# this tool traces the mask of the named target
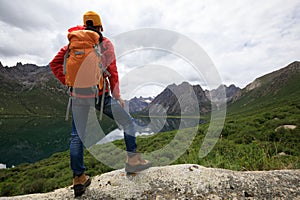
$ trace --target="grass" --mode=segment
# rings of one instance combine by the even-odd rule
[[[200,125],[190,146],[179,158],[172,162],[172,164],[192,163],[202,165],[208,167],[221,168],[235,170],[264,170],[287,169],[300,169],[300,121],[298,116],[300,116],[300,105],[293,102],[280,107],[265,108],[259,112],[253,111],[252,114],[229,114],[226,118],[225,124],[222,132],[222,136],[213,149],[207,156],[202,159],[199,156],[199,151],[207,130],[208,124]],[[69,151],[57,153],[46,159],[33,164],[23,164],[11,169],[4,169],[0,170],[0,196],[8,196],[41,192],[46,192],[72,184],[72,176],[69,164]],[[146,153],[165,147],[175,138],[177,131],[170,131],[149,136],[139,137],[137,139],[140,151]],[[87,151],[85,151],[85,162],[87,169],[86,173],[93,176],[113,170],[98,161]],[[275,131],[277,127],[286,124],[293,124],[298,127],[293,130],[280,129]],[[112,142],[121,149],[125,149],[125,145],[123,140]],[[174,143],[180,148],[181,140],[185,140],[184,136]],[[164,154],[160,159],[168,161],[169,157],[173,156]],[[279,154],[284,151],[283,155]],[[186,132],[190,131],[186,128]]]
[[[272,87],[275,85],[267,86],[263,86],[259,89],[253,90],[236,102],[228,105],[228,112],[220,138],[212,150],[207,156],[201,159],[198,155],[208,129],[208,122],[199,126],[196,131],[195,135],[191,134],[191,129],[184,129],[186,134],[178,134],[178,131],[173,131],[161,133],[145,137],[138,137],[137,141],[140,151],[146,154],[165,147],[172,141],[174,146],[178,149],[184,149],[184,141],[188,141],[189,137],[195,136],[186,151],[181,152],[175,152],[179,157],[174,156],[171,152],[165,152],[154,158],[154,162],[158,159],[163,163],[173,160],[172,164],[192,163],[210,167],[242,171],[249,170],[253,171],[260,170],[295,169],[300,169],[300,104],[299,73],[290,77],[288,84]],[[72,184],[72,176],[69,164],[69,152],[56,153],[49,158],[32,164],[23,164],[11,169],[4,169],[0,170],[0,196],[8,196],[41,192],[46,192]],[[87,168],[86,173],[92,176],[104,173],[113,170],[95,159],[88,151],[85,151],[85,164]],[[277,127],[288,124],[297,126],[294,130],[281,129],[275,130]],[[121,149],[125,149],[124,140],[119,140],[112,143]],[[107,148],[108,156],[113,156],[118,153]],[[27,109],[21,112],[27,114]],[[3,110],[0,114],[6,114]],[[125,161],[125,157],[121,158]]]

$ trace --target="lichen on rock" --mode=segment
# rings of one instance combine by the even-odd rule
[[[206,168],[198,165],[188,164],[175,165],[160,167],[154,167],[133,175],[129,175],[125,174],[124,169],[116,170],[93,178],[92,183],[85,193],[80,199],[157,199],[161,200],[166,199],[300,199],[300,170],[285,170],[263,171],[256,171],[240,172],[222,169]],[[1,199],[25,200],[30,199],[74,199],[73,192],[70,186],[53,192],[42,194],[34,194],[14,197],[0,198]]]

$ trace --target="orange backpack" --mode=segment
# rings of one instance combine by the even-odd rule
[[[78,31],[73,31],[68,34],[68,38],[69,42],[68,51],[65,56],[64,70],[65,76],[66,85],[73,88],[88,88],[98,86],[101,90],[103,86],[103,81],[101,61],[101,52],[99,42],[99,34],[93,31],[87,30],[76,30]]]
[[[76,97],[76,89],[86,88],[87,89],[92,88],[95,92],[95,97],[97,97],[97,104],[99,100],[98,90],[103,90],[103,94],[105,94],[106,85],[106,81],[104,79],[103,72],[110,77],[110,73],[102,66],[101,61],[101,47],[99,43],[99,34],[93,31],[89,30],[77,30],[71,32],[68,34],[69,46],[64,58],[64,67],[65,81],[67,86],[71,89],[71,88]],[[70,96],[66,114],[66,120],[68,120],[69,113],[69,109],[71,104],[71,94]],[[101,107],[100,114],[100,119],[102,119],[104,96],[106,95],[102,95]]]

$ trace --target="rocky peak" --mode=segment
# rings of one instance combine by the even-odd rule
[[[51,74],[51,70],[48,68],[44,66],[42,67],[32,64],[24,64],[24,65],[20,62],[18,62],[15,66],[9,67],[3,67],[3,65],[1,69],[3,73],[4,74],[5,74],[7,79],[8,78],[14,80],[27,80],[34,76],[42,74],[44,75],[47,74]],[[34,77],[37,78],[39,77]],[[31,83],[33,80],[32,78],[32,80]]]
[[[226,85],[221,85],[217,88],[210,91],[209,90],[205,90],[205,93],[207,97],[211,100],[214,99],[214,101],[221,101],[224,96],[226,97],[226,101],[228,102],[232,100],[232,99],[241,89],[233,84],[231,84],[231,85],[227,87]]]
[[[9,88],[17,88],[15,89],[19,91],[22,90],[30,90],[35,87],[41,88],[45,88],[49,86],[49,82],[50,80],[55,84],[50,87],[52,87],[55,85],[59,90],[61,93],[63,88],[63,87],[56,79],[53,74],[51,70],[48,66],[38,66],[34,64],[22,64],[21,62],[17,62],[15,66],[9,67],[5,66],[5,68],[1,63],[0,67],[0,71],[1,83],[5,85]]]
[[[195,109],[195,105],[198,105],[200,112],[210,112],[210,100],[206,97],[204,92],[200,85],[191,86],[188,82],[184,82],[178,85],[172,84],[168,86],[146,107],[145,112],[149,112],[150,108],[153,113],[162,113],[166,112],[166,114],[171,115],[177,115],[181,114],[188,115],[192,115],[199,112]]]
[[[153,98],[149,97],[145,98],[140,96],[139,98],[135,97],[129,100],[130,101],[126,100],[125,102],[126,110],[129,110],[130,113],[133,114],[140,112],[148,106],[151,101],[152,103]]]

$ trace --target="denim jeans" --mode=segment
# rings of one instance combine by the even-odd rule
[[[85,133],[86,129],[86,122],[87,124],[89,110],[94,106],[98,110],[100,110],[101,100],[97,105],[95,99],[82,99],[76,98],[72,100],[72,132],[70,146],[70,154],[71,168],[73,172],[73,176],[81,175],[85,170],[83,154]],[[133,118],[123,109],[117,101],[107,94],[104,99],[104,106],[103,113],[109,117],[115,120],[118,125],[124,130],[124,138],[126,146],[126,150],[130,156],[130,153],[135,153],[137,148],[136,141],[135,133],[134,122]]]

